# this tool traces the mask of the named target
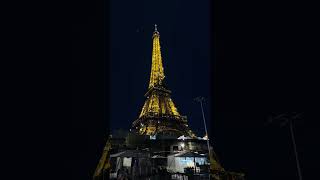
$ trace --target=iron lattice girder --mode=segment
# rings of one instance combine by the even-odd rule
[[[148,114],[152,113],[156,115],[171,115],[180,116],[180,115],[172,100],[170,96],[170,91],[169,91],[162,87],[153,87],[146,93],[147,97],[139,117],[140,118],[144,116],[149,116]]]
[[[152,93],[156,93],[160,95],[170,97],[171,91],[162,86],[156,86],[154,87],[153,87],[149,89],[148,90],[145,95],[145,97],[149,97]]]
[[[156,115],[152,113],[148,113],[147,115],[143,116],[135,121],[133,122],[132,127],[135,127],[141,123],[143,123],[149,120],[155,121],[156,122],[160,121],[161,122],[170,122],[178,123],[187,124],[187,116],[183,116],[169,115]]]
[[[142,134],[153,135],[161,133],[166,133],[166,131],[174,132],[180,136],[182,135],[189,136],[193,137],[194,135],[187,125],[187,122],[186,117],[180,116],[166,116],[162,117],[156,116],[147,116],[149,117],[145,117],[137,119],[133,124],[133,129],[140,134]],[[148,130],[150,131],[152,132],[148,132]]]

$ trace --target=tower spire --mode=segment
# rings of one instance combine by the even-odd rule
[[[155,33],[157,30],[157,24],[155,24]]]
[[[157,26],[155,23],[155,30],[153,36],[153,44],[152,57],[152,61],[151,74],[149,84],[149,89],[156,86],[162,85],[162,82],[165,76],[164,77],[164,73],[162,61],[160,43],[160,36],[158,31],[157,30]]]

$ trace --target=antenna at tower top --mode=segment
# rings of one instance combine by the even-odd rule
[[[157,24],[155,24],[155,31],[157,31]]]

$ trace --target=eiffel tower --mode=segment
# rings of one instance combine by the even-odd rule
[[[146,99],[140,114],[137,120],[132,123],[132,130],[137,133],[141,135],[151,135],[149,136],[162,135],[176,137],[183,136],[195,137],[195,135],[189,128],[187,122],[187,117],[180,115],[173,101],[170,96],[171,95],[171,91],[167,89],[164,80],[165,78],[163,65],[162,60],[160,44],[160,34],[157,29],[157,25],[155,25],[155,29],[152,36],[153,40],[152,61],[151,72],[148,90],[145,95]]]
[[[160,153],[165,158],[178,152],[174,147],[182,147],[181,143],[186,146],[178,151],[180,152],[184,151],[186,152],[199,151],[205,153],[209,150],[207,147],[206,140],[197,137],[189,128],[187,122],[187,116],[181,116],[171,98],[171,91],[167,89],[164,79],[165,79],[160,47],[160,35],[155,24],[155,29],[152,36],[153,40],[152,60],[151,73],[148,89],[145,95],[146,99],[139,116],[132,124],[131,132],[123,137],[119,137],[110,135],[108,139],[99,162],[93,176],[93,180],[103,180],[108,179],[115,173],[120,180],[124,174],[128,175],[124,177],[136,177],[133,172],[134,170],[133,160],[127,170],[130,169],[129,175],[123,168],[123,157],[136,159],[144,153],[150,153],[150,155],[155,155],[159,157]],[[210,163],[209,173],[212,180],[244,180],[244,174],[225,171],[211,147],[211,153],[208,153],[208,160]],[[134,137],[143,139],[143,144],[131,143],[129,137],[133,134]],[[171,179],[171,176],[165,176],[161,175],[161,179]],[[144,166],[140,166],[147,170],[152,165]],[[160,164],[152,164],[153,169]],[[111,156],[117,160],[111,161]],[[163,136],[166,138],[158,138],[158,136]],[[172,166],[167,162],[167,167]],[[184,136],[180,140],[179,136]],[[191,138],[184,139],[186,136]],[[170,140],[166,139],[170,136]],[[169,150],[165,150],[168,146]],[[141,159],[149,159],[145,157]],[[124,155],[121,153],[128,153]],[[155,139],[150,137],[156,137]],[[140,179],[137,175],[137,179]]]

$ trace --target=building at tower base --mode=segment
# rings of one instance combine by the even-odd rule
[[[144,135],[138,135],[134,133],[128,133],[125,137],[109,138],[101,158],[94,175],[94,180],[113,179],[120,179],[122,175],[128,179],[158,179],[161,175],[161,179],[209,179],[209,175],[211,180],[244,180],[244,174],[226,171],[224,169],[221,165],[211,146],[211,156],[208,155],[207,145],[205,139],[190,138],[182,139],[184,138],[170,139],[164,138],[150,139],[150,136]]]

